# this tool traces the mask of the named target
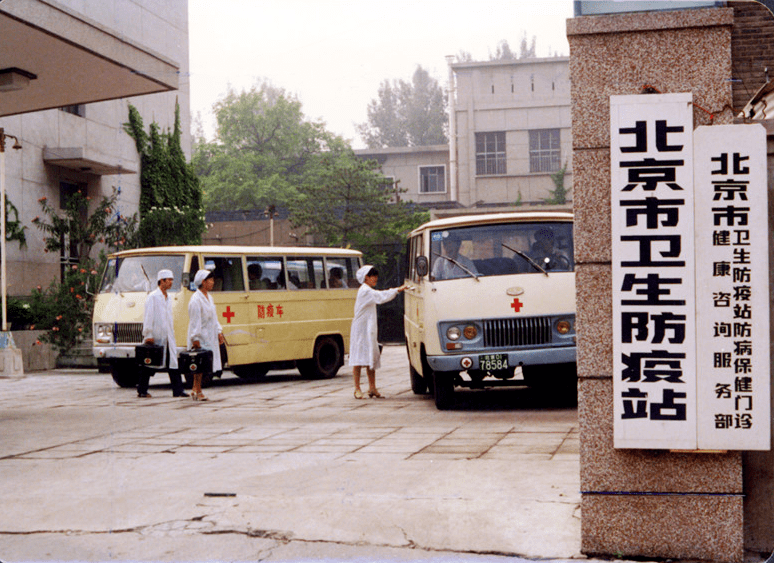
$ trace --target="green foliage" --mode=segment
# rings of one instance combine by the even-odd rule
[[[426,221],[428,217],[427,212],[419,212],[404,202],[392,202],[398,194],[390,181],[379,172],[377,161],[358,158],[348,146],[342,143],[327,152],[317,155],[318,165],[302,186],[302,194],[291,210],[291,220],[297,226],[306,226],[310,233],[322,238],[329,246],[356,247],[368,246],[378,243],[391,243],[403,239],[406,232]]]
[[[19,218],[18,210],[7,196],[5,200],[6,214],[6,241],[10,243],[14,241],[18,243],[20,248],[26,247],[26,236],[25,231],[27,227],[23,226]]]
[[[57,209],[50,205],[47,198],[43,197],[38,200],[44,217],[36,216],[31,222],[45,234],[45,252],[61,252],[66,244],[68,253],[76,255],[81,265],[89,260],[93,247],[98,244],[117,249],[134,247],[136,239],[136,215],[125,217],[115,212],[118,194],[115,189],[110,197],[104,197],[89,214],[90,198],[80,191],[71,194],[66,202],[64,213],[60,214]]]
[[[66,352],[72,349],[90,333],[91,321],[93,309],[93,293],[98,286],[100,270],[95,260],[87,257],[78,265],[74,265],[65,269],[62,282],[54,281],[46,288],[38,287],[33,291],[29,302],[30,318],[37,322],[29,328],[44,329],[48,331],[41,336],[41,340],[51,343],[59,352]],[[104,262],[104,253],[100,258]]]
[[[544,203],[549,204],[554,204],[559,205],[567,203],[567,196],[568,192],[564,185],[564,180],[567,169],[567,163],[565,163],[561,169],[551,175],[551,178],[555,185],[555,189],[550,191],[551,197],[543,199]]]
[[[142,118],[137,109],[129,104],[129,120],[123,127],[134,140],[141,162],[140,222],[138,232],[138,245],[145,246],[199,244],[206,226],[202,210],[202,190],[192,164],[187,163],[181,145],[180,107],[176,104],[174,129],[170,132],[161,132],[157,123],[151,123],[148,134],[145,132]]]
[[[507,40],[503,39],[498,44],[493,55],[490,51],[489,61],[506,60],[512,60],[533,58],[537,58],[536,49],[536,36],[532,37],[531,41],[528,41],[526,32],[523,32],[520,44],[520,49],[518,55],[512,51]]]
[[[209,210],[234,210],[263,209],[271,205],[288,207],[299,195],[298,187],[307,176],[315,174],[312,169],[318,164],[316,156],[336,140],[335,135],[326,131],[323,123],[307,121],[303,114],[301,102],[283,90],[263,80],[247,91],[236,92],[232,89],[214,105],[217,128],[216,141],[199,140],[194,151],[193,164],[203,186],[205,208]]]
[[[358,133],[369,148],[423,146],[449,143],[446,132],[448,124],[448,116],[445,109],[446,97],[438,81],[431,77],[428,72],[419,65],[413,75],[410,83],[403,80],[392,81],[386,80],[380,84],[377,98],[369,103],[367,111],[367,122],[356,126]]]
[[[521,191],[519,191],[518,194],[518,196],[514,203],[515,206],[520,206],[523,204],[522,197],[523,197]]]
[[[103,245],[111,249],[117,249],[134,246],[136,238],[136,214],[128,218],[121,216],[114,211],[118,195],[115,189],[110,197],[105,197],[89,212],[90,198],[80,191],[70,195],[62,214],[48,203],[46,196],[39,199],[43,217],[38,216],[33,219],[33,224],[45,234],[45,252],[59,252],[66,248],[69,254],[75,251],[79,263],[64,270],[62,282],[54,280],[47,288],[37,287],[30,299],[30,315],[37,327],[49,330],[41,339],[51,342],[59,351],[68,351],[90,333],[93,293],[97,287],[98,275],[106,258],[105,252],[101,252],[98,261],[90,257],[94,245]]]

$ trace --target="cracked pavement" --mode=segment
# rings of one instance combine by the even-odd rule
[[[431,398],[412,395],[404,347],[387,346],[376,381],[386,399],[354,400],[347,366],[333,380],[303,380],[295,371],[275,372],[259,383],[244,383],[229,372],[205,392],[211,400],[203,403],[173,398],[166,373],[151,378],[151,399],[137,399],[135,390],[116,388],[109,375],[90,370],[62,370],[32,373],[22,378],[0,379],[0,494],[0,561],[316,561],[321,560],[416,561],[512,561],[520,559],[580,560],[579,444],[577,410],[522,388],[459,393],[458,409],[437,412]]]

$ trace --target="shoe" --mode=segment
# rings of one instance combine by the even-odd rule
[[[354,397],[357,399],[363,399],[364,397],[364,395],[361,390],[358,389],[354,391]]]
[[[191,393],[191,398],[195,401],[206,401],[209,399],[206,397],[201,393]]]
[[[138,393],[138,398],[153,398],[151,397],[153,396],[148,393]]]
[[[173,397],[179,398],[182,397],[182,398],[189,397],[189,394],[184,392],[179,392],[181,393],[173,393]]]
[[[379,393],[380,392],[376,389],[372,390],[369,390],[368,392],[368,396],[372,398],[385,398]]]

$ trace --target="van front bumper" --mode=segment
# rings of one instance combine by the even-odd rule
[[[496,350],[466,354],[462,353],[453,355],[432,355],[427,357],[427,362],[433,371],[442,372],[457,372],[467,370],[480,370],[480,356],[490,356],[496,354],[507,356],[509,369],[522,365],[544,365],[576,362],[576,346],[572,346],[554,347],[535,350],[521,350],[517,351],[507,350]]]
[[[100,359],[124,359],[135,358],[135,345],[130,346],[93,346],[93,357]]]

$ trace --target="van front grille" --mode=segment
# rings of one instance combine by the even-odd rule
[[[119,344],[133,344],[131,343],[141,344],[143,340],[142,335],[142,323],[116,323],[114,326],[114,343]]]
[[[484,345],[488,348],[523,346],[549,345],[552,341],[551,319],[547,317],[530,317],[526,318],[512,318],[487,320],[483,321],[484,329]]]

